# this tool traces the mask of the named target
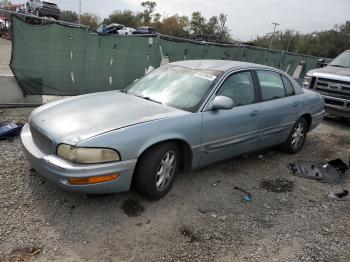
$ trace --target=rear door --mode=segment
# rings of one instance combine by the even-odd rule
[[[227,110],[209,110],[203,112],[203,123],[202,146],[201,165],[205,165],[213,162],[254,150],[257,146],[258,142],[258,133],[259,114],[257,106],[257,88],[251,70],[232,73],[225,79],[215,95],[226,96],[231,98],[234,102],[234,108]]]
[[[260,93],[260,99],[259,108],[261,120],[259,123],[260,136],[259,134],[259,148],[262,148],[283,143],[288,137],[294,124],[300,115],[301,109],[301,105],[300,96],[296,95],[292,84],[287,77],[275,71],[265,70],[256,70],[255,73],[259,87]]]

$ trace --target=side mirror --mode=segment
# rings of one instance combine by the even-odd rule
[[[317,60],[318,62],[317,61],[317,66],[320,68],[327,66],[327,63],[325,59],[321,58]]]
[[[224,96],[216,96],[213,101],[212,104],[214,110],[221,110],[219,109],[225,110],[232,109],[234,105],[234,103],[232,99],[228,97]]]

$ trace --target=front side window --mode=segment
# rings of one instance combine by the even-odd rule
[[[197,110],[211,89],[215,81],[222,73],[221,71],[192,69],[173,65],[166,65],[152,72],[130,86],[126,89],[126,93],[140,97],[172,107],[187,111],[194,112]]]
[[[285,96],[285,91],[283,82],[281,77],[280,74],[275,72],[262,70],[257,70],[257,74],[260,84],[262,96],[262,100],[265,101],[281,98]]]
[[[234,101],[234,106],[239,106],[251,104],[255,102],[255,97],[254,84],[252,76],[250,71],[235,73],[226,78],[226,79],[219,90],[217,94],[218,95],[226,96],[230,98]]]

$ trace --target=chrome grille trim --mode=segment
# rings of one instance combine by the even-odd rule
[[[317,77],[315,82],[314,89],[316,91],[317,91],[323,95],[326,96],[335,98],[331,100],[337,100],[338,102],[340,99],[343,103],[343,105],[338,104],[337,106],[343,107],[347,107],[349,105],[350,101],[350,82],[348,82],[332,79],[325,78],[321,77]],[[328,104],[327,101],[326,104]]]

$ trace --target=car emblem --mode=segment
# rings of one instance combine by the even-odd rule
[[[341,90],[342,88],[343,87],[339,84],[329,84],[328,86],[329,88]]]

